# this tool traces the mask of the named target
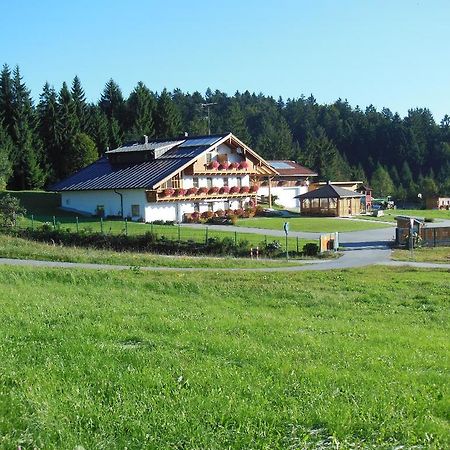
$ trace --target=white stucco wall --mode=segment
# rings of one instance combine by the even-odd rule
[[[224,184],[224,178],[228,178],[228,184],[230,187],[237,186],[238,182],[238,176],[231,172],[229,176],[201,176],[197,177],[199,182],[199,187],[207,187],[207,178],[212,178],[212,186],[218,187],[222,187]],[[193,187],[193,176],[183,176],[182,180],[183,180],[182,184],[184,189],[188,189]],[[242,186],[250,186],[250,179],[249,175],[240,175],[239,177],[242,181]]]
[[[294,198],[295,196],[303,194],[309,191],[307,186],[284,187],[282,186],[271,187],[271,194],[278,197],[276,203],[286,208],[292,209],[299,208],[299,200]],[[269,190],[268,186],[261,186],[258,191],[258,195],[269,196]]]

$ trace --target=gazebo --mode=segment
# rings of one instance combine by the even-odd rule
[[[354,191],[330,184],[327,184],[319,188],[296,197],[300,202],[300,211],[302,215],[325,216],[334,216],[339,217],[356,215],[361,213],[361,198],[366,196],[365,195]]]

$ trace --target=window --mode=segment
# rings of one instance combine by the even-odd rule
[[[96,210],[96,215],[100,217],[104,217],[105,215],[105,209],[104,205],[97,205]]]
[[[212,178],[210,177],[208,177],[206,181],[207,181],[207,187],[210,188],[212,187]]]
[[[198,188],[199,186],[199,181],[198,177],[193,177],[193,187]]]
[[[230,209],[231,206],[230,201],[225,201],[224,204],[224,208],[226,209]]]
[[[65,205],[70,205],[70,200],[71,199],[67,198],[65,203],[67,204]]]
[[[242,187],[242,179],[243,178],[239,177],[237,179],[237,185],[238,187]]]
[[[229,185],[229,180],[226,176],[224,179],[223,177],[223,186],[228,187]]]
[[[132,217],[140,217],[140,205],[136,204],[132,205],[131,206],[131,213]]]
[[[206,163],[209,164],[210,164],[212,160],[212,156],[211,153],[207,153],[206,156]]]
[[[208,202],[207,207],[208,207],[208,211],[213,211],[213,202]]]
[[[198,203],[194,203],[194,212],[199,212],[200,210],[200,204]]]

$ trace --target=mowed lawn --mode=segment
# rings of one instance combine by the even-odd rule
[[[45,449],[76,448],[180,449],[413,448],[449,448],[449,321],[450,272],[375,267],[370,269],[290,274],[119,272],[0,267],[0,355],[0,448]]]
[[[366,230],[389,227],[388,224],[379,223],[367,221],[360,221],[348,219],[326,218],[304,217],[283,218],[273,217],[256,217],[249,219],[242,219],[238,220],[237,225],[243,227],[250,227],[268,229],[283,230],[283,226],[285,222],[289,222],[289,230],[297,232],[345,232]]]
[[[450,210],[426,210],[416,209],[412,210],[400,209],[395,210],[385,210],[383,216],[379,217],[365,216],[361,216],[361,218],[374,221],[380,221],[395,222],[395,217],[403,215],[404,216],[409,216],[422,218],[443,219],[450,220]]]
[[[394,260],[407,261],[413,260],[419,262],[445,263],[450,264],[450,247],[435,247],[431,248],[422,248],[414,249],[412,256],[410,250],[398,249],[394,250],[392,255]]]

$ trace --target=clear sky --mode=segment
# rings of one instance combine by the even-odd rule
[[[1,14],[0,37],[0,63],[19,64],[26,82],[36,100],[46,80],[59,89],[63,81],[71,82],[75,74],[80,77],[89,100],[97,100],[106,81],[112,77],[127,95],[140,79],[152,90],[159,91],[163,88],[205,92],[207,87],[224,91],[231,95],[236,91],[253,91],[284,98],[313,94],[319,102],[331,103],[338,98],[347,98],[352,105],[387,107],[404,115],[411,106],[429,107],[438,121],[450,110],[450,0],[224,0],[220,1],[144,0],[96,0],[48,1],[0,0]]]

